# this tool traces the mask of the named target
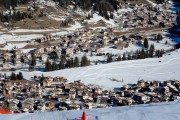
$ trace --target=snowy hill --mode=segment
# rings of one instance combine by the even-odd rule
[[[171,53],[165,55],[161,58],[152,58],[140,60],[136,60],[117,62],[107,64],[95,65],[86,67],[76,68],[61,70],[50,72],[41,72],[39,71],[29,72],[25,70],[20,71],[23,72],[25,78],[28,79],[36,75],[40,75],[40,77],[43,73],[45,76],[53,76],[51,77],[58,76],[62,76],[68,79],[69,82],[76,80],[81,80],[85,82],[87,84],[93,84],[98,85],[104,88],[105,89],[111,89],[122,86],[122,85],[131,83],[132,84],[137,82],[137,81],[142,79],[147,80],[157,80],[161,81],[175,79],[179,79],[180,77],[180,65],[179,67],[180,61],[179,62],[180,57],[180,49],[177,50]],[[120,82],[122,81],[122,78],[124,82]]]
[[[61,111],[55,112],[38,113],[32,114],[25,114],[7,115],[0,115],[0,119],[3,120],[80,120],[83,112],[85,111],[87,115],[88,120],[179,120],[180,118],[179,110],[180,104],[180,102],[173,102],[171,103],[163,103],[143,105],[133,106],[117,107],[102,109],[83,110],[69,111],[65,111],[59,112]]]

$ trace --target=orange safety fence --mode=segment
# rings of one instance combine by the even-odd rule
[[[13,111],[0,108],[0,114],[13,114]]]

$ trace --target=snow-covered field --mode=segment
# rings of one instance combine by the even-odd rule
[[[9,41],[25,41],[37,38],[40,38],[44,36],[40,34],[36,34],[24,35],[16,35],[4,34],[0,36],[0,44],[3,44]]]
[[[18,33],[21,32],[19,33],[30,32],[48,32],[55,31],[59,31],[59,29],[17,29],[9,31],[11,33]]]
[[[87,115],[88,120],[179,120],[180,118],[179,107],[180,109],[180,102],[173,102],[171,103],[166,103],[150,104],[133,106],[117,107],[101,109],[83,110],[61,111],[51,112],[39,113],[31,114],[27,113],[23,114],[7,115],[0,115],[0,119],[3,120],[81,120],[82,114],[85,111]]]
[[[20,49],[27,45],[27,43],[17,43],[19,44],[12,43],[14,44],[10,43],[6,43],[8,44],[3,48],[0,49],[7,50],[11,50],[15,48],[18,49],[19,48]]]
[[[77,29],[82,28],[81,24],[79,22],[75,22],[75,24],[73,25],[70,26],[72,27],[66,28],[66,30],[71,31],[75,31]]]
[[[154,40],[149,40],[148,42],[150,47],[151,44],[154,44],[155,48],[155,49],[159,50],[161,49],[168,50],[174,48],[175,45],[180,42],[179,38],[173,39],[176,41],[171,41],[173,40],[167,37],[164,37],[164,39],[158,43]],[[131,52],[135,52],[136,50],[140,50],[145,47],[142,45],[135,44],[137,45],[130,44],[129,47],[121,49],[116,49],[109,47],[105,47],[101,49],[101,52],[104,53],[110,53],[120,55],[121,55],[122,57],[123,53]],[[165,43],[167,40],[168,44],[166,45]],[[165,35],[167,33],[161,33]]]
[[[179,62],[180,56],[180,49],[166,55],[161,58],[151,58],[140,60],[136,60],[117,62],[106,64],[87,66],[89,67],[84,67],[76,68],[61,70],[50,72],[39,72],[41,71],[28,72],[27,70],[23,70],[21,71],[26,79],[30,79],[32,77],[36,75],[40,75],[44,74],[46,76],[53,76],[51,77],[58,76],[62,76],[68,79],[69,81],[70,82],[76,80],[81,80],[85,82],[87,84],[94,84],[102,87],[105,89],[111,89],[119,87],[125,84],[129,84],[136,83],[137,81],[142,79],[147,80],[157,80],[161,81],[175,79],[180,79],[180,60]],[[123,79],[124,82],[119,82]],[[117,79],[114,82],[113,79]]]
[[[145,0],[154,6],[158,5],[150,0]]]

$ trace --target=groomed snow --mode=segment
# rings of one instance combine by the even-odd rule
[[[50,33],[53,35],[61,35],[59,36],[70,34],[68,33],[72,33],[68,31],[63,31],[61,32]]]
[[[84,112],[86,112],[88,120],[179,120],[180,118],[179,107],[180,109],[180,102],[172,102],[170,103],[166,103],[148,104],[144,105],[128,106],[121,107],[105,108],[100,109],[82,110],[60,111],[53,112],[37,113],[33,114],[27,113],[22,114],[6,115],[0,115],[0,119],[3,120],[81,120],[82,114]]]
[[[18,44],[12,43],[14,44],[10,43],[6,43],[8,44],[3,48],[0,49],[7,50],[11,50],[15,48],[17,49],[20,48],[18,49],[22,48],[28,44],[26,43],[16,43]]]
[[[145,0],[154,6],[158,5],[150,0]]]
[[[25,41],[37,38],[40,38],[44,36],[40,34],[23,35],[16,35],[4,34],[0,36],[0,44],[3,44],[9,41]]]
[[[101,20],[102,20],[107,23],[111,25],[113,27],[117,26],[116,25],[114,21],[115,20],[109,19],[111,20],[106,20],[105,18],[101,16],[96,13],[94,13],[92,18],[89,20],[88,19],[88,23],[96,23]]]
[[[130,52],[135,52],[136,50],[140,50],[143,48],[137,45],[131,45],[127,48],[123,48],[122,50],[120,49],[116,49],[108,47],[105,47],[101,49],[102,53],[110,53],[114,54],[123,55],[123,53]]]
[[[57,21],[60,21],[65,20],[66,17],[64,16],[59,16],[53,15],[49,15],[48,17]]]
[[[59,31],[59,29],[15,29],[17,30],[12,30],[8,32],[13,33],[24,32],[22,33],[27,32],[48,32],[55,31]]]
[[[80,23],[75,21],[75,24],[73,25],[70,26],[72,27],[66,28],[66,30],[71,31],[75,31],[77,29],[82,28],[81,24]]]
[[[166,55],[161,58],[150,58],[141,60],[137,60],[125,61],[109,63],[110,64],[92,65],[92,66],[76,68],[61,70],[49,72],[41,72],[39,71],[29,72],[25,70],[20,71],[26,76],[23,76],[27,79],[30,79],[31,77],[44,74],[46,76],[51,76],[53,77],[58,76],[62,76],[66,78],[71,82],[75,80],[81,80],[85,82],[87,84],[94,84],[102,87],[105,89],[113,89],[119,87],[120,87],[125,84],[132,84],[137,82],[137,81],[142,79],[147,80],[157,80],[162,81],[174,79],[180,79],[180,60],[179,62],[180,56],[180,51],[179,49],[175,51]],[[123,78],[124,82],[120,82]],[[116,81],[112,80],[116,78]]]

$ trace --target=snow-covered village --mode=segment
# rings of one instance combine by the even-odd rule
[[[180,1],[176,0],[88,0],[84,1],[78,0],[0,0],[0,120],[84,120],[118,120],[121,118],[123,120],[149,120],[153,119],[158,120],[176,120],[180,119],[180,115],[177,111],[180,106],[179,102],[180,100],[180,39]]]

